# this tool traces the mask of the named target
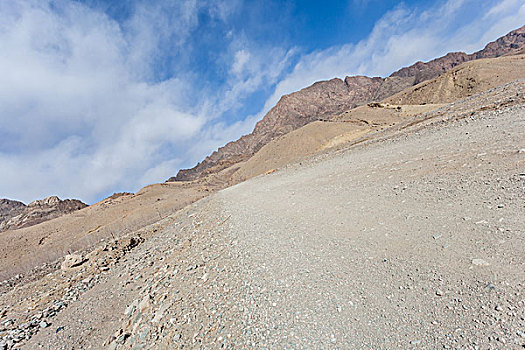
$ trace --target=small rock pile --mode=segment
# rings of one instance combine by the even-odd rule
[[[60,269],[45,276],[40,282],[43,288],[39,290],[35,289],[31,290],[32,286],[28,284],[16,287],[23,293],[28,293],[38,301],[35,306],[27,309],[29,313],[20,318],[21,312],[17,313],[18,317],[9,317],[14,311],[23,309],[22,303],[15,305],[6,304],[0,299],[0,327],[0,350],[12,349],[33,336],[41,329],[53,326],[53,318],[71,303],[78,300],[80,296],[97,284],[103,275],[126,254],[142,242],[148,230],[141,231],[106,243],[84,256],[80,254],[73,254],[67,255],[62,263],[57,262],[54,266],[60,266]],[[51,289],[46,285],[54,285]],[[62,329],[58,326],[57,333]]]

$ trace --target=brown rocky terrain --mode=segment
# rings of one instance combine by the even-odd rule
[[[420,61],[408,67],[403,68],[393,73],[390,77],[410,77],[414,78],[412,85],[415,85],[427,80],[434,78],[465,62],[486,58],[494,58],[509,54],[523,49],[525,41],[525,26],[513,31],[491,43],[487,44],[485,48],[477,52],[471,54],[467,54],[463,52],[459,52],[449,53],[444,56],[425,63]]]
[[[148,186],[135,194],[121,194],[117,196],[113,196],[90,206],[35,225],[14,230],[8,230],[0,234],[0,245],[3,249],[0,253],[0,279],[5,280],[4,286],[0,286],[0,290],[4,289],[34,278],[56,268],[58,261],[71,252],[91,249],[102,241],[120,237],[159,220],[171,213],[208,194],[210,186],[205,187],[207,183],[200,183],[196,184],[187,183],[183,184],[160,184]],[[46,209],[45,200],[34,203],[33,207]]]
[[[192,169],[182,170],[173,178],[168,181],[184,181],[193,180],[221,170],[241,161],[247,160],[264,145],[274,138],[292,131],[322,117],[327,117],[368,102],[370,98],[381,84],[382,78],[354,77],[347,77],[344,81],[340,79],[333,79],[329,81],[319,82],[296,93],[283,96],[274,108],[256,125],[254,130],[251,134],[243,136],[239,140],[229,143],[212,154]]]
[[[265,145],[248,160],[238,164],[238,169],[232,176],[233,183],[237,183],[272,170],[300,160],[304,157],[356,140],[368,134],[394,125],[413,116],[438,108],[443,105],[430,104],[426,105],[394,105],[374,103],[349,110],[330,120],[317,120],[287,134],[277,137]]]
[[[434,79],[425,81],[385,99],[385,102],[396,104],[410,104],[417,105],[437,103],[447,103],[479,93],[494,87],[499,86],[522,77],[525,70],[525,55],[512,55],[493,59],[480,59],[462,64],[450,70]]]
[[[365,136],[401,123],[413,116],[426,113],[444,106],[444,102],[452,102],[510,82],[520,77],[525,77],[525,55],[514,55],[490,59],[482,59],[462,64],[448,72],[430,80],[409,88],[379,103],[373,102],[366,105],[351,109],[328,119],[321,119],[308,124],[287,134],[274,138],[247,160],[236,164],[232,177],[233,184],[281,167],[289,163],[297,161],[304,157],[326,149],[357,140]]]
[[[522,79],[406,118],[395,125],[367,133],[358,138],[270,174],[249,180],[165,216],[150,225],[105,241],[90,252],[81,253],[76,265],[48,273],[41,279],[12,288],[0,295],[0,344],[24,349],[249,348],[403,348],[424,349],[447,348],[518,349],[525,344],[523,297],[524,265],[522,200],[524,146],[521,132],[525,118],[525,83]],[[154,185],[153,203],[161,192],[185,183]],[[398,108],[372,105],[370,109]],[[115,200],[130,200],[125,195]]]
[[[0,255],[0,277],[10,281],[6,286],[11,286],[21,282],[13,279],[16,275],[33,276],[30,270],[47,271],[56,267],[56,262],[72,251],[91,249],[102,240],[114,239],[152,223],[209,194],[226,187],[297,161],[316,153],[374,137],[379,132],[388,128],[398,127],[415,116],[441,110],[444,105],[427,103],[436,101],[399,101],[408,104],[372,103],[351,109],[329,119],[317,120],[293,131],[271,140],[250,158],[236,163],[215,173],[211,173],[197,181],[168,183],[149,186],[135,194],[126,193],[116,194],[101,202],[79,211],[35,226],[4,232],[0,237],[0,244],[6,248]],[[457,67],[459,76],[468,71],[468,78],[478,70],[482,79],[475,80],[486,89],[519,76],[525,77],[524,60],[522,56],[516,55],[467,63],[467,68]],[[445,74],[432,80],[427,84],[449,86],[441,83],[449,76]],[[458,93],[446,96],[448,100],[469,94]],[[481,88],[474,88],[470,93],[478,92]],[[437,94],[437,101],[446,95]],[[411,92],[416,97],[419,92]]]
[[[19,201],[5,199],[0,199],[0,225],[11,218],[18,215],[22,213],[27,206],[23,203]]]
[[[55,196],[51,196],[41,200],[36,200],[27,205],[20,202],[6,199],[0,200],[0,232],[8,230],[13,230],[32,226],[61,216],[81,209],[86,207],[87,205],[79,200],[73,199],[68,199],[62,200]]]
[[[0,237],[0,349],[39,349],[310,348],[518,349],[525,346],[524,261],[524,220],[523,211],[525,92],[523,57],[511,55],[465,63],[380,102],[353,104],[337,114],[329,114],[347,103],[342,85],[355,84],[353,101],[361,101],[378,82],[377,78],[357,77],[344,82],[331,81],[336,92],[327,106],[302,106],[323,113],[309,123],[266,141],[249,159],[241,153],[207,168],[197,180],[150,185],[136,193],[119,193],[88,207],[27,228],[5,231]],[[291,128],[274,114],[278,128],[261,123],[268,133]],[[320,84],[309,92],[314,100],[324,98]],[[21,204],[4,201],[12,211]],[[510,47],[514,41],[501,42]]]
[[[220,148],[194,167],[195,168],[180,170],[176,176],[167,181],[187,181],[196,179],[221,170],[248,159],[270,140],[299,128],[317,119],[329,119],[347,110],[372,101],[380,101],[409,87],[433,78],[453,68],[462,63],[483,58],[492,58],[501,56],[521,50],[525,45],[525,26],[524,26],[487,45],[484,49],[471,54],[461,53],[450,53],[440,58],[425,63],[419,62],[395,72],[388,78],[358,76],[319,82],[297,92],[282,97],[275,107],[270,110],[262,120],[258,122],[253,132]]]

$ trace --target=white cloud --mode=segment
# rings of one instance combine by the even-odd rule
[[[484,17],[484,19],[494,16],[508,15],[510,11],[514,11],[522,5],[522,0],[504,0],[494,6],[488,11]]]
[[[208,11],[211,17],[224,21],[236,10],[239,2],[199,1],[136,2],[129,20],[119,24],[104,13],[78,3],[29,0],[12,1],[0,0],[0,45],[4,53],[0,56],[0,165],[0,196],[28,201],[54,194],[64,197],[78,197],[90,203],[113,191],[134,191],[147,184],[164,180],[175,173],[178,167],[190,165],[215,148],[249,130],[254,125],[254,116],[230,125],[217,118],[227,111],[241,106],[241,100],[265,84],[274,84],[288,63],[289,51],[269,48],[272,59],[265,58],[245,39],[232,35],[229,39],[232,44],[225,62],[232,65],[225,86],[211,94],[185,70],[168,79],[157,77],[156,65],[166,54],[183,58],[193,30],[198,27],[198,11]]]
[[[156,181],[164,179],[175,170],[161,174],[166,167],[181,162],[162,153],[163,148],[174,148],[198,134],[206,122],[205,118],[183,100],[186,92],[192,86],[186,81],[174,78],[158,83],[147,81],[153,72],[143,70],[155,56],[159,44],[174,28],[177,35],[173,43],[182,45],[188,33],[177,30],[193,26],[196,14],[195,1],[179,2],[182,10],[172,9],[176,13],[182,13],[174,27],[174,21],[161,21],[158,8],[140,8],[130,24],[134,29],[129,36],[119,25],[104,14],[78,4],[60,2],[58,10],[45,1],[1,1],[0,6],[0,45],[4,53],[0,56],[0,161],[3,170],[0,174],[0,197],[18,198],[27,201],[53,194],[69,197],[73,195],[91,202],[116,187],[134,191],[157,175]],[[156,27],[147,29],[143,21],[153,21]]]
[[[250,59],[250,54],[247,50],[243,49],[240,50],[236,52],[235,53],[234,58],[234,62],[232,68],[232,72],[236,75],[241,75],[244,71],[246,65]]]
[[[169,47],[172,55],[183,49],[192,31],[198,24],[198,12],[200,8],[195,0],[185,0],[175,1],[174,0],[158,2],[149,1],[143,2],[135,2],[135,6],[133,14],[129,21],[125,23],[124,33],[125,39],[128,45],[127,49],[129,53],[126,58],[133,67],[140,78],[147,78],[154,74],[153,70],[155,66],[155,60],[158,59],[159,52],[165,52],[162,47]]]
[[[250,51],[243,49],[235,52],[232,68],[232,78],[228,81],[229,88],[221,99],[218,104],[222,110],[226,110],[238,107],[242,98],[248,94],[255,92],[262,87],[274,85],[290,65],[292,59],[298,51],[294,48],[287,50],[277,48],[265,49],[267,48],[258,49],[254,48]],[[233,47],[237,44],[234,42]],[[250,52],[255,50],[255,53]]]

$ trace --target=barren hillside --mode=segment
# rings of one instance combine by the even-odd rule
[[[78,267],[61,270],[1,296],[0,303],[4,319],[15,320],[8,327],[15,336],[34,335],[21,347],[25,349],[90,348],[133,349],[138,348],[282,348],[286,347],[345,348],[519,348],[524,345],[523,328],[524,237],[523,194],[524,141],[521,130],[525,127],[525,83],[520,80],[409,118],[391,127],[367,134],[360,143],[348,143],[335,152],[327,151],[272,173],[238,184],[193,204],[125,238],[113,241],[89,254]]]
[[[415,86],[390,97],[384,100],[386,102],[396,104],[417,104],[448,103],[475,94],[520,78],[524,77],[525,73],[525,55],[514,55],[492,59],[482,59],[465,63],[447,72],[432,80],[423,82]]]
[[[6,199],[0,199],[0,225],[11,218],[20,214],[23,212],[26,206],[24,203],[18,201]]]
[[[31,280],[40,273],[45,273],[56,268],[56,261],[62,259],[66,254],[79,250],[91,249],[102,241],[116,238],[157,221],[171,213],[208,194],[200,185],[184,184],[157,184],[145,188],[134,195],[130,194],[114,198],[109,198],[91,206],[30,227],[14,230],[9,230],[0,234],[0,245],[3,249],[0,253],[0,279],[7,280],[2,289],[19,282],[11,279],[18,274],[18,279],[22,278]]]
[[[248,160],[240,164],[238,169],[233,175],[233,182],[236,183],[298,161],[304,157],[357,140],[365,135],[394,125],[406,119],[439,107],[440,105],[405,106],[374,103],[349,110],[330,120],[321,120],[313,122],[282,136],[276,138],[264,146]]]
[[[237,165],[238,170],[233,173],[232,182],[235,183],[300,160],[301,158],[332,147],[359,140],[367,135],[398,124],[413,116],[429,112],[442,107],[446,104],[525,77],[525,55],[513,55],[504,57],[488,59],[482,59],[462,64],[448,72],[428,81],[418,84],[380,102],[373,102],[366,105],[350,109],[336,116],[326,119],[322,119],[308,124],[287,134],[277,137],[270,141],[246,161],[242,162]]]
[[[0,232],[8,230],[12,230],[32,226],[61,216],[81,209],[86,207],[87,205],[79,200],[73,199],[68,199],[62,200],[55,196],[51,196],[41,200],[36,200],[27,205],[20,202],[2,199],[0,203],[0,207],[2,212],[2,217],[0,221]]]

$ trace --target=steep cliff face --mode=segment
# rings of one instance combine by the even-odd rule
[[[347,77],[343,80],[336,78],[331,80],[318,82],[297,92],[282,97],[276,105],[257,124],[252,133],[241,137],[239,140],[231,142],[220,148],[194,167],[190,169],[180,170],[176,176],[167,181],[191,181],[226,168],[234,164],[248,159],[263,146],[276,137],[286,134],[318,119],[329,119],[347,110],[372,101],[379,101],[389,97],[407,88],[436,77],[465,62],[477,59],[498,57],[522,49],[525,45],[525,26],[524,26],[489,44],[483,50],[470,54],[460,52],[450,53],[440,58],[427,62],[417,62],[411,66],[400,69],[387,78],[359,76]]]
[[[17,229],[32,226],[37,224],[81,209],[88,205],[76,199],[69,199],[61,200],[56,196],[52,196],[44,199],[33,201],[27,206],[23,203],[6,199],[0,199],[0,232],[12,229]]]

